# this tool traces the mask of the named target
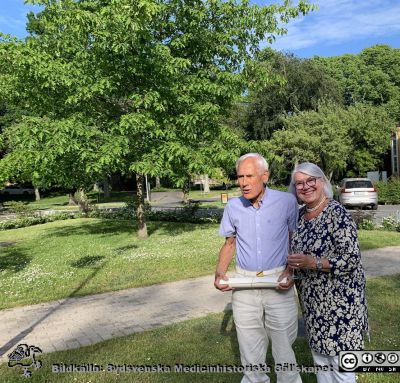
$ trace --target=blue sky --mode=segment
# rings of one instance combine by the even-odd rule
[[[348,53],[356,54],[366,47],[380,43],[387,44],[394,48],[400,48],[400,0],[316,0],[312,2],[319,5],[319,10],[291,22],[288,27],[288,34],[282,37],[278,37],[272,48],[291,52],[301,57],[311,57],[315,55],[326,56],[333,56]],[[27,11],[39,9],[31,5],[24,5],[24,0],[0,0],[0,31],[22,38],[26,36],[25,25]],[[253,0],[261,5],[272,2],[270,0]]]

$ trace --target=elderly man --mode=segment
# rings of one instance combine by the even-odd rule
[[[228,280],[226,272],[236,250],[236,276],[247,276],[274,275],[281,280],[292,272],[286,265],[288,253],[290,233],[296,229],[298,213],[297,202],[291,194],[272,190],[265,187],[269,177],[268,164],[262,156],[256,153],[250,153],[240,157],[236,164],[237,177],[242,194],[240,198],[230,199],[225,209],[220,228],[220,235],[225,236],[225,242],[220,251],[215,276],[214,286],[221,291],[231,290],[229,285],[221,284],[221,279]],[[298,383],[302,381],[296,369],[296,361],[292,346],[297,334],[297,302],[292,280],[288,279],[288,283],[280,283],[278,288],[250,289],[234,289],[232,296],[233,315],[238,339],[242,364],[246,370],[241,383],[268,383],[270,380],[264,369],[257,371],[258,367],[264,365],[269,341],[271,339],[272,353],[276,364],[286,365],[288,371],[283,368],[277,369],[277,383]]]

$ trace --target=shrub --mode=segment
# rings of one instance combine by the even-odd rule
[[[352,217],[358,229],[373,230],[374,228],[373,220],[373,216],[370,212],[359,210],[351,212]]]
[[[27,216],[15,219],[8,220],[0,222],[0,231],[8,230],[13,229],[31,226],[34,225],[61,220],[69,219],[74,218],[74,215],[69,213],[62,213],[60,214],[49,215],[43,216]]]
[[[393,217],[394,216],[391,216],[383,218],[382,222],[382,226],[385,230],[392,231],[396,231],[400,232],[400,221]]]
[[[391,177],[388,182],[381,182],[374,183],[378,193],[378,202],[381,204],[400,204],[400,178]]]
[[[358,228],[358,229],[367,230],[373,230],[375,229],[375,225],[373,221],[369,219],[365,219],[359,223]]]
[[[16,214],[19,217],[24,217],[30,215],[32,211],[32,209],[28,204],[27,202],[19,201],[11,201],[4,204],[7,209],[11,212]]]

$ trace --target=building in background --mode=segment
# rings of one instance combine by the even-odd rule
[[[400,127],[398,127],[396,132],[392,133],[391,140],[391,172],[393,176],[400,176]]]

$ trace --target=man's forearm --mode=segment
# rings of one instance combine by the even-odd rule
[[[220,277],[226,274],[227,271],[230,263],[231,262],[235,252],[235,238],[233,237],[229,237],[231,238],[227,238],[219,253],[219,259],[216,270],[216,277]]]

